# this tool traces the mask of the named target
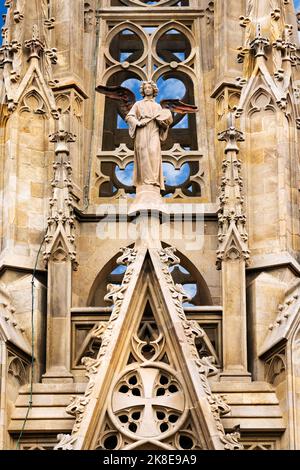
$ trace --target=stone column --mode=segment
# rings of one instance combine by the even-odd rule
[[[248,238],[245,227],[246,219],[243,207],[243,184],[241,176],[241,163],[238,159],[239,149],[236,142],[244,140],[242,133],[235,128],[233,115],[231,113],[228,118],[228,130],[219,134],[219,141],[227,141],[222,167],[222,178],[219,210],[218,214],[219,224],[219,231],[218,235],[219,245],[217,253],[217,267],[222,270],[223,316],[223,372],[220,380],[250,380],[250,375],[247,371],[246,297],[245,268],[249,258],[249,252],[247,244]]]
[[[73,381],[73,377],[70,372],[71,324],[70,312],[71,308],[72,278],[72,270],[77,268],[75,246],[73,206],[73,202],[71,194],[72,184],[71,176],[72,170],[69,160],[69,151],[67,143],[76,141],[74,136],[64,130],[60,130],[51,136],[50,140],[56,144],[55,148],[54,177],[52,182],[53,194],[50,200],[50,215],[48,219],[48,231],[46,237],[46,248],[44,256],[48,266],[47,336],[46,367],[46,373],[43,378],[43,382],[50,382]]]

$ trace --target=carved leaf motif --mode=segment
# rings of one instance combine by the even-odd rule
[[[69,434],[59,434],[57,437],[57,438],[59,442],[54,448],[54,450],[73,450],[73,445],[76,441],[77,438]]]

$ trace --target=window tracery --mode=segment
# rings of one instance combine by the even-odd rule
[[[172,6],[189,6],[189,0],[111,0],[111,6],[120,6],[151,7]]]
[[[121,86],[129,88],[140,100],[139,89],[140,81],[148,79],[156,81],[160,91],[157,102],[171,96],[191,104],[196,104],[199,84],[194,71],[199,60],[192,24],[169,21],[165,23],[144,21],[137,22],[127,21],[118,24],[107,24],[108,32],[104,49],[103,72],[98,81],[109,86]],[[203,153],[199,149],[197,123],[197,117],[191,114],[185,115],[175,114],[168,138],[162,147],[164,176],[166,188],[162,195],[169,199],[195,197],[200,198],[205,196],[205,173],[203,163]],[[98,162],[96,176],[97,197],[104,198],[135,197],[135,189],[132,182],[133,168],[133,143],[128,134],[128,126],[118,112],[118,104],[106,97],[104,111],[105,116],[102,140],[98,154]]]
[[[112,309],[105,300],[107,284],[117,287],[121,285],[127,267],[116,264],[117,254],[98,275],[92,287],[86,312],[81,315],[75,314],[72,323],[72,368],[79,371],[83,369],[82,358],[87,357],[95,359],[102,341],[102,334],[105,330],[105,326],[110,316]],[[193,321],[204,330],[207,336],[207,342],[203,342],[201,338],[195,342],[198,353],[201,358],[213,356],[217,367],[221,367],[222,359],[221,349],[222,327],[222,314],[213,307],[208,287],[200,274],[190,262],[182,256],[181,263],[170,267],[170,272],[175,283],[182,285],[189,299],[183,304],[188,319]],[[145,308],[143,319],[137,334],[133,336],[134,349],[130,363],[145,359],[153,361],[158,359],[162,362],[169,364],[168,358],[163,354],[165,339],[159,333],[158,327],[153,317],[152,308],[148,302]]]
[[[130,351],[126,366],[115,379],[111,389],[105,424],[100,431],[96,446],[97,450],[111,450],[137,448],[139,439],[146,443],[149,451],[148,439],[152,441],[155,448],[159,448],[160,443],[164,443],[164,448],[184,450],[201,449],[201,445],[196,436],[192,415],[188,402],[186,386],[183,378],[176,369],[173,355],[169,349],[168,342],[160,339],[165,337],[162,326],[157,323],[152,311],[152,305],[148,300],[140,323],[132,337]],[[156,343],[156,347],[151,350],[144,347],[148,339],[148,345]],[[140,347],[143,342],[144,346]]]
[[[176,284],[181,284],[186,292],[190,300],[184,303],[184,308],[199,306],[204,306],[212,305],[212,301],[209,290],[204,279],[191,262],[182,255],[181,256],[181,263],[170,267],[170,272]],[[107,292],[106,284],[121,285],[124,275],[126,271],[126,267],[115,263],[118,255],[112,259],[104,269],[100,272],[93,285],[88,303],[89,306],[97,307],[106,307],[109,305],[103,300]]]

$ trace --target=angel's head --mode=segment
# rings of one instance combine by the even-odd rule
[[[143,97],[147,96],[151,96],[156,97],[158,94],[158,88],[155,82],[151,81],[143,81],[140,88],[140,92]]]

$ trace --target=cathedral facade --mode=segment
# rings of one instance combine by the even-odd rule
[[[0,260],[0,449],[151,450],[300,450],[300,229],[299,218],[300,72],[299,19],[293,0],[7,0],[0,59],[1,244]],[[160,184],[153,182],[144,164],[145,144],[135,142],[125,114],[133,100],[142,101],[140,82],[151,83],[156,95],[152,99],[168,109],[168,133],[166,128],[154,154],[160,166]],[[145,143],[153,146],[154,137],[145,131]]]

